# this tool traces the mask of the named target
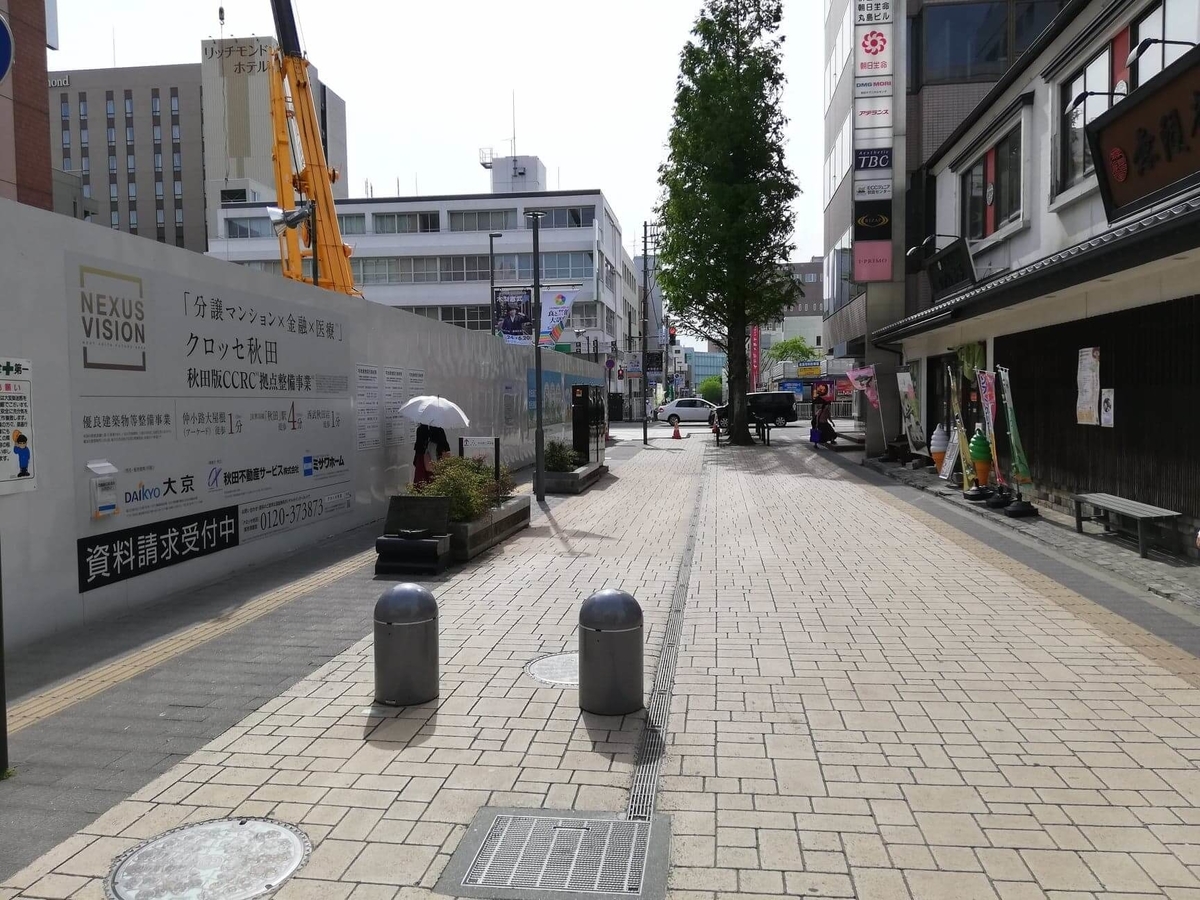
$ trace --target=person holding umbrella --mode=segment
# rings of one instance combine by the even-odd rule
[[[450,444],[444,428],[464,428],[470,425],[468,418],[459,406],[439,396],[418,396],[405,403],[398,412],[403,417],[418,423],[414,448],[414,484],[422,484],[431,480],[430,444],[432,444],[434,459],[441,459],[450,453]]]

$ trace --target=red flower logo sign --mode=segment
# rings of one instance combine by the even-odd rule
[[[1109,164],[1110,172],[1114,181],[1118,183],[1123,183],[1127,180],[1129,172],[1129,165],[1127,157],[1124,151],[1119,147],[1111,150],[1109,156]]]
[[[868,55],[875,56],[883,52],[887,45],[887,40],[885,35],[881,32],[873,30],[867,33],[862,40],[862,48]]]

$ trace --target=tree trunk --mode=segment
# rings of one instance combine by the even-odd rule
[[[746,335],[747,322],[744,309],[737,308],[737,304],[731,304],[729,323],[727,356],[729,379],[730,440],[732,444],[750,445],[754,442],[749,429],[749,420],[746,396],[749,380]]]

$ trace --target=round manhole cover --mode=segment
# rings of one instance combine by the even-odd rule
[[[578,652],[570,652],[547,656],[533,661],[526,666],[527,673],[535,679],[544,683],[557,686],[579,686]]]
[[[106,884],[106,892],[110,900],[249,900],[271,894],[306,862],[312,848],[307,837],[294,826],[266,819],[243,818],[217,820],[182,826],[143,843],[120,857],[116,862]]]

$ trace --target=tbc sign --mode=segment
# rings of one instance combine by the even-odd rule
[[[1189,51],[1165,70],[1088,125],[1087,133],[1107,217],[1110,222],[1151,206],[1200,183],[1200,51],[1199,47]]]

